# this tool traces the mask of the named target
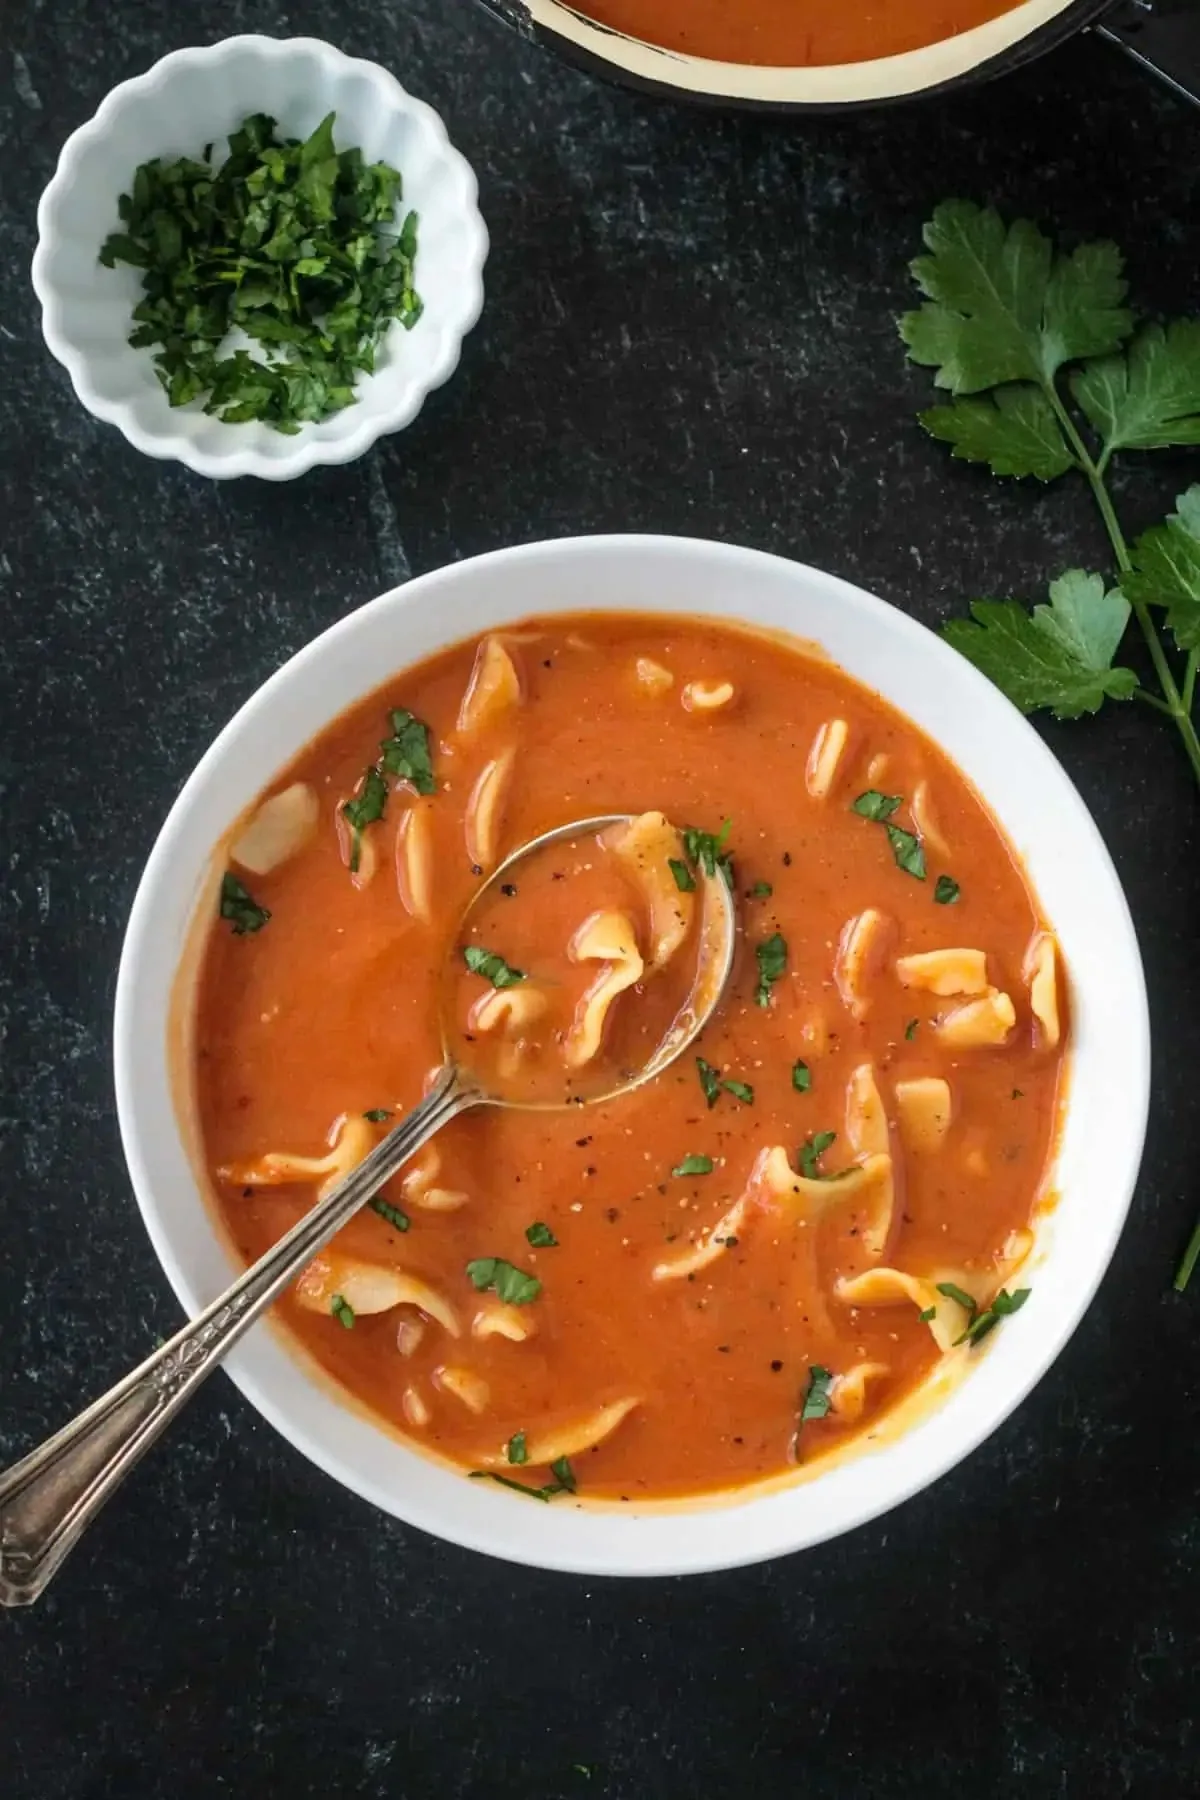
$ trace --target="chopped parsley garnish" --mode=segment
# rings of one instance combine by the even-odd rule
[[[906,1025],[904,1034],[906,1041],[912,1041],[916,1037],[919,1027],[919,1019],[915,1018],[911,1018]]]
[[[877,790],[867,790],[852,801],[851,810],[869,820],[884,824],[895,862],[903,871],[920,880],[927,878],[924,850],[918,837],[911,832],[889,822],[903,801],[903,796],[886,795]]]
[[[733,884],[732,853],[724,848],[731,830],[732,822],[727,818],[716,835],[693,827],[685,827],[682,833],[685,855],[692,866],[701,868],[706,876],[711,877],[720,872],[732,890]]]
[[[470,1470],[470,1479],[489,1479],[529,1498],[547,1503],[561,1493],[574,1494],[577,1490],[577,1481],[567,1458],[563,1457],[554,1461],[551,1465],[553,1480],[541,1487],[533,1487],[496,1471]]]
[[[353,1309],[341,1294],[335,1294],[331,1297],[330,1306],[330,1314],[346,1329],[352,1329],[355,1324],[355,1314]]]
[[[525,1233],[527,1240],[532,1247],[557,1247],[559,1242],[549,1226],[543,1222],[537,1221],[527,1227]]]
[[[836,1178],[823,1172],[819,1167],[820,1159],[836,1140],[838,1134],[830,1129],[812,1135],[799,1147],[798,1158],[802,1174],[809,1180],[827,1180]]]
[[[379,1123],[384,1122],[392,1115],[388,1109],[380,1108],[373,1108],[364,1112],[363,1116],[368,1122]]]
[[[1019,1289],[1011,1293],[1002,1288],[987,1309],[980,1311],[973,1309],[966,1331],[956,1340],[956,1344],[967,1341],[974,1345],[983,1340],[1002,1319],[1018,1312],[1028,1299],[1031,1290],[1027,1288]]]
[[[958,883],[950,876],[944,874],[939,876],[935,885],[934,896],[935,903],[943,905],[952,904],[958,900],[961,891]]]
[[[924,849],[918,837],[911,832],[888,823],[885,828],[897,867],[919,880],[926,880],[926,865]]]
[[[785,974],[787,963],[787,944],[782,935],[777,932],[756,947],[756,957],[758,968],[758,980],[755,992],[755,1002],[761,1007],[769,1006],[771,987]]]
[[[372,765],[366,770],[358,794],[343,804],[342,810],[352,830],[350,872],[357,872],[360,864],[362,833],[366,827],[384,817],[388,791],[387,783],[378,765]]]
[[[752,1085],[736,1080],[722,1078],[716,1068],[701,1057],[696,1057],[698,1075],[707,1104],[710,1109],[716,1105],[722,1091],[726,1091],[744,1104],[753,1104],[754,1092]]]
[[[410,1229],[411,1221],[409,1217],[403,1210],[376,1195],[368,1203],[369,1207],[395,1229],[405,1233]]]
[[[920,1312],[918,1316],[918,1322],[925,1323],[931,1322],[936,1316],[936,1305],[931,1305]]]
[[[478,1291],[493,1290],[503,1303],[522,1306],[535,1300],[543,1290],[541,1281],[519,1269],[503,1258],[487,1257],[472,1260],[466,1264],[466,1273]]]
[[[676,858],[668,858],[668,864],[679,892],[689,892],[694,890],[696,885],[695,879],[685,862]]]
[[[707,1104],[710,1109],[715,1106],[720,1096],[722,1083],[717,1070],[703,1058],[697,1056],[696,1061],[700,1081]]]
[[[856,797],[850,809],[864,818],[877,822],[886,822],[902,803],[903,797],[886,795],[877,790],[868,790]]]
[[[373,372],[380,344],[395,318],[411,329],[423,310],[413,285],[418,216],[410,211],[397,232],[395,223],[401,173],[383,161],[368,164],[359,148],[336,149],[331,112],[304,142],[278,137],[274,118],[253,113],[229,136],[229,156],[217,165],[209,144],[200,157],[168,156],[142,163],[117,207],[122,226],[100,248],[99,260],[107,269],[124,262],[141,271],[143,297],[134,308],[131,346],[152,351],[155,371],[173,407],[204,396],[204,412],[230,424],[256,420],[289,435],[352,404],[359,374]],[[221,352],[232,331],[245,332],[256,348]]]
[[[807,1388],[803,1397],[799,1415],[801,1424],[816,1419],[824,1418],[829,1412],[832,1404],[830,1390],[833,1378],[831,1371],[821,1365],[814,1364],[810,1368]]]
[[[428,795],[436,792],[437,784],[433,774],[427,726],[406,709],[395,709],[391,713],[392,736],[381,742],[381,765],[386,772],[411,783],[419,794]]]
[[[524,1465],[528,1459],[526,1436],[525,1431],[518,1431],[510,1439],[506,1447],[507,1462],[511,1465]]]
[[[802,1093],[810,1091],[812,1083],[811,1071],[807,1063],[798,1058],[793,1065],[791,1073],[792,1088],[796,1091]]]
[[[760,879],[755,881],[747,893],[747,897],[755,899],[762,899],[771,897],[773,893],[773,885],[765,880]]]
[[[228,872],[223,875],[219,903],[219,916],[230,923],[235,935],[243,935],[257,932],[269,921],[271,914],[269,910],[258,905],[244,885],[234,876]]]
[[[683,1177],[705,1175],[712,1172],[714,1165],[712,1157],[702,1154],[688,1154],[670,1171],[674,1177]]]
[[[527,979],[524,972],[509,965],[501,955],[479,946],[467,946],[463,953],[467,967],[471,972],[479,975],[497,989],[503,989],[517,984]]]
[[[977,1303],[971,1295],[955,1283],[947,1281],[936,1283],[938,1292],[955,1302],[966,1310],[973,1317],[977,1309]]]

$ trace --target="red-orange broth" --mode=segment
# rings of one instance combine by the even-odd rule
[[[582,10],[602,24],[674,51],[737,64],[777,66],[826,66],[860,62],[909,52],[948,39],[1011,10],[1015,0],[852,0],[851,5],[831,0],[646,0],[585,0]]]
[[[251,837],[233,844],[228,869],[270,919],[253,931],[214,922],[199,972],[194,1077],[203,1153],[226,1225],[243,1257],[256,1258],[418,1098],[441,1058],[439,1002],[448,981],[461,1024],[475,1000],[569,983],[572,937],[592,911],[619,916],[641,973],[610,1001],[601,1057],[637,1037],[639,1006],[663,1023],[687,986],[695,919],[663,967],[654,970],[654,899],[604,856],[574,856],[571,879],[490,892],[474,940],[520,976],[506,988],[464,968],[460,920],[489,870],[521,843],[577,817],[661,813],[663,828],[730,829],[723,844],[675,841],[683,902],[703,894],[702,860],[728,855],[741,924],[729,996],[692,1051],[646,1087],[605,1103],[531,1112],[484,1110],[459,1118],[383,1194],[385,1213],[365,1209],[280,1306],[289,1329],[350,1394],[415,1443],[459,1465],[540,1486],[560,1454],[582,1497],[662,1498],[753,1484],[868,1432],[930,1372],[973,1318],[941,1282],[986,1311],[999,1290],[1015,1293],[1053,1143],[1066,1040],[1065,978],[1020,866],[994,820],[954,765],[894,709],[825,660],[732,627],[661,617],[583,616],[531,621],[403,671],[325,730],[266,791],[300,819],[276,867]],[[344,814],[393,731],[395,708],[427,727],[432,776],[384,774],[384,814],[355,833]],[[542,1030],[537,1056],[552,1055],[585,991],[583,976],[538,1028],[503,1018],[492,1029],[518,1083],[529,1030]]]

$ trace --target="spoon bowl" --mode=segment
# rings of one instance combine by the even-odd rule
[[[563,1096],[548,1099],[488,1091],[486,1081],[480,1084],[479,1101],[527,1110],[559,1110],[565,1105],[592,1104],[612,1100],[641,1087],[658,1076],[685,1051],[703,1029],[723,996],[731,972],[736,942],[737,913],[732,888],[720,873],[707,874],[702,867],[695,876],[700,906],[695,935],[693,976],[685,998],[645,1060],[635,1068],[625,1069],[604,1085],[604,1063],[587,1078],[570,1080]],[[511,886],[513,874],[548,849],[591,838],[634,823],[637,814],[607,814],[571,822],[549,830],[521,845],[499,864],[473,896],[460,921],[453,943],[456,947],[465,941],[471,924],[498,890]],[[464,1081],[473,1060],[465,1051],[464,1034],[454,1032],[444,1003],[442,1022],[443,1054],[447,1065],[455,1065]]]
[[[701,904],[695,974],[686,999],[644,1065],[593,1093],[584,1086],[555,1101],[523,1100],[489,1090],[452,1053],[447,1033],[445,1062],[416,1107],[394,1127],[353,1171],[192,1321],[84,1412],[0,1477],[0,1605],[27,1605],[39,1596],[98,1511],[198,1385],[339,1229],[451,1119],[480,1104],[535,1110],[611,1100],[654,1079],[691,1045],[719,1003],[732,968],[737,917],[730,885],[716,869],[698,876]],[[504,861],[473,897],[454,939],[456,944],[484,897],[521,864],[551,846],[632,823],[633,816],[617,814],[574,821],[532,839]]]

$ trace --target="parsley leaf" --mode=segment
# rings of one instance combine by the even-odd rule
[[[954,904],[959,898],[961,891],[958,882],[948,875],[944,874],[938,877],[935,887],[933,896],[935,903],[942,905]]]
[[[804,1060],[797,1059],[793,1065],[791,1075],[792,1086],[795,1091],[802,1093],[810,1091],[812,1083],[811,1071],[808,1064]]]
[[[517,1431],[510,1439],[506,1447],[507,1462],[511,1465],[521,1465],[526,1463],[528,1459],[526,1436],[525,1431]]]
[[[712,1158],[703,1154],[688,1154],[670,1171],[674,1177],[684,1177],[708,1174],[712,1172],[714,1166]]]
[[[694,890],[696,885],[695,879],[686,863],[679,859],[669,857],[668,864],[679,892],[689,892]]]
[[[744,1104],[753,1104],[754,1091],[751,1085],[737,1080],[722,1078],[716,1068],[701,1057],[696,1057],[698,1075],[707,1104],[710,1109],[715,1106],[723,1089]]]
[[[487,1257],[472,1260],[466,1264],[467,1275],[478,1291],[493,1290],[503,1303],[514,1305],[527,1304],[538,1298],[542,1290],[541,1281],[519,1269],[503,1258]]]
[[[725,819],[717,835],[692,827],[684,827],[682,834],[685,855],[693,866],[701,868],[704,874],[711,878],[719,871],[732,890],[733,882],[732,853],[725,848],[732,826],[732,820]]]
[[[411,329],[423,310],[413,284],[418,220],[413,212],[395,229],[402,182],[398,170],[383,162],[368,164],[358,148],[336,150],[331,112],[304,143],[279,139],[273,118],[251,114],[229,138],[229,156],[217,166],[210,155],[157,158],[141,165],[118,205],[121,228],[107,237],[98,254],[102,265],[128,264],[141,270],[143,297],[133,309],[132,347],[151,349],[156,373],[173,407],[204,397],[204,410],[227,424],[258,420],[286,434],[352,404],[359,375],[374,370],[377,351],[394,319]],[[238,330],[254,341],[255,355],[242,348],[222,355],[226,337]]]
[[[516,985],[526,979],[524,972],[509,965],[501,955],[479,946],[464,947],[464,959],[469,970],[490,982],[495,989],[502,989]]]
[[[977,1310],[977,1304],[973,1297],[958,1285],[949,1281],[936,1283],[937,1290],[946,1297],[954,1301],[966,1310],[973,1318]]]
[[[1046,394],[1029,384],[1017,383],[999,388],[992,397],[963,398],[924,410],[918,416],[921,424],[935,438],[950,445],[953,457],[972,463],[986,463],[996,475],[1006,477],[1033,477],[1047,483],[1077,465]]]
[[[540,1487],[534,1487],[499,1472],[487,1470],[473,1470],[469,1472],[470,1479],[488,1479],[526,1497],[547,1503],[561,1493],[574,1494],[577,1490],[577,1480],[566,1457],[558,1458],[551,1466],[553,1480]]]
[[[758,979],[755,994],[755,1001],[761,1008],[769,1005],[771,996],[770,989],[785,974],[787,963],[787,943],[780,933],[775,933],[756,947],[756,957],[758,968]]]
[[[855,799],[850,810],[867,819],[877,822],[883,822],[889,819],[902,803],[902,796],[887,796],[876,790],[867,790]]]
[[[710,1109],[715,1106],[720,1096],[722,1083],[718,1071],[703,1058],[697,1056],[696,1061],[699,1078],[707,1104]]]
[[[919,1026],[919,1019],[915,1018],[910,1018],[906,1025],[904,1034],[906,1041],[912,1041],[916,1037]]]
[[[230,873],[226,872],[222,878],[219,903],[219,916],[230,923],[235,935],[251,934],[260,930],[271,917],[270,911],[258,905],[244,885]]]
[[[902,828],[886,823],[885,828],[896,864],[905,872],[922,881],[926,878],[926,866],[924,850],[917,836]]]
[[[747,892],[747,898],[760,899],[771,897],[773,893],[773,885],[765,880],[760,879],[755,881]]]
[[[830,1391],[833,1377],[831,1371],[819,1364],[814,1364],[810,1367],[807,1387],[800,1409],[800,1424],[816,1419],[824,1418],[830,1412],[832,1403]]]
[[[408,1215],[400,1208],[375,1195],[367,1205],[396,1230],[406,1232],[410,1229],[411,1221]]]
[[[926,303],[900,320],[901,335],[914,362],[935,368],[935,386],[966,395],[1013,381],[1047,382],[1067,361],[1114,352],[1133,329],[1131,315],[1122,305],[1126,291],[1121,253],[1109,242],[1082,245],[1069,255],[1058,253],[1032,222],[1019,220],[1007,227],[997,213],[964,200],[949,200],[938,206],[922,234],[929,254],[917,258],[910,267]]]
[[[330,1314],[346,1329],[354,1328],[356,1316],[353,1309],[341,1294],[334,1294],[330,1301]]]
[[[351,849],[349,865],[351,872],[357,872],[360,865],[362,833],[366,827],[384,817],[388,792],[387,783],[379,766],[373,765],[365,771],[359,791],[353,798],[343,804],[342,811],[351,827]]]
[[[559,1242],[549,1226],[541,1221],[536,1221],[526,1228],[525,1235],[530,1245],[534,1247],[558,1247]]]
[[[1131,549],[1133,571],[1123,577],[1122,586],[1130,599],[1166,607],[1166,620],[1180,648],[1189,652],[1200,648],[1200,484],[1194,485],[1176,499],[1177,511],[1138,537]]]
[[[1071,393],[1104,443],[1106,456],[1121,448],[1151,449],[1200,445],[1200,320],[1184,318],[1163,326],[1155,323],[1144,325],[1123,353],[1091,361],[1071,377]]]
[[[388,1109],[380,1108],[373,1108],[364,1112],[363,1116],[368,1122],[379,1123],[383,1122],[390,1118],[391,1114]]]
[[[925,1323],[929,1323],[935,1319],[937,1311],[936,1305],[931,1305],[921,1311],[918,1315],[918,1322]]]
[[[837,1139],[837,1132],[830,1130],[825,1130],[812,1135],[802,1144],[798,1152],[798,1160],[802,1174],[809,1180],[827,1180],[836,1178],[823,1172],[819,1166],[821,1158]]]
[[[971,604],[972,621],[954,619],[942,628],[945,639],[1002,689],[1009,699],[1024,713],[1047,707],[1062,720],[1096,712],[1106,698],[1127,699],[1137,690],[1137,677],[1131,669],[1111,665],[1129,617],[1129,602],[1119,590],[1105,591],[1103,577],[1076,569],[1068,571],[1049,585],[1050,605],[1039,604],[1029,611],[1015,601],[976,601]]]
[[[968,1341],[973,1345],[977,1344],[992,1331],[1001,1320],[1018,1312],[1028,1299],[1031,1290],[1024,1288],[1010,1293],[1004,1288],[998,1292],[989,1308],[975,1313],[966,1330],[956,1342]]]
[[[428,727],[404,708],[391,711],[392,735],[381,743],[381,765],[388,773],[411,782],[419,794],[428,795],[436,793],[437,785],[432,769]]]

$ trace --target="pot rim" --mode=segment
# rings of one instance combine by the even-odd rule
[[[481,0],[481,4],[524,36],[576,66],[637,91],[714,108],[783,114],[843,110],[925,97],[1007,72],[1042,54],[1100,16],[1115,0],[1024,0],[999,17],[952,37],[910,52],[866,62],[810,67],[769,67],[719,62],[676,52],[598,24],[562,0]]]

